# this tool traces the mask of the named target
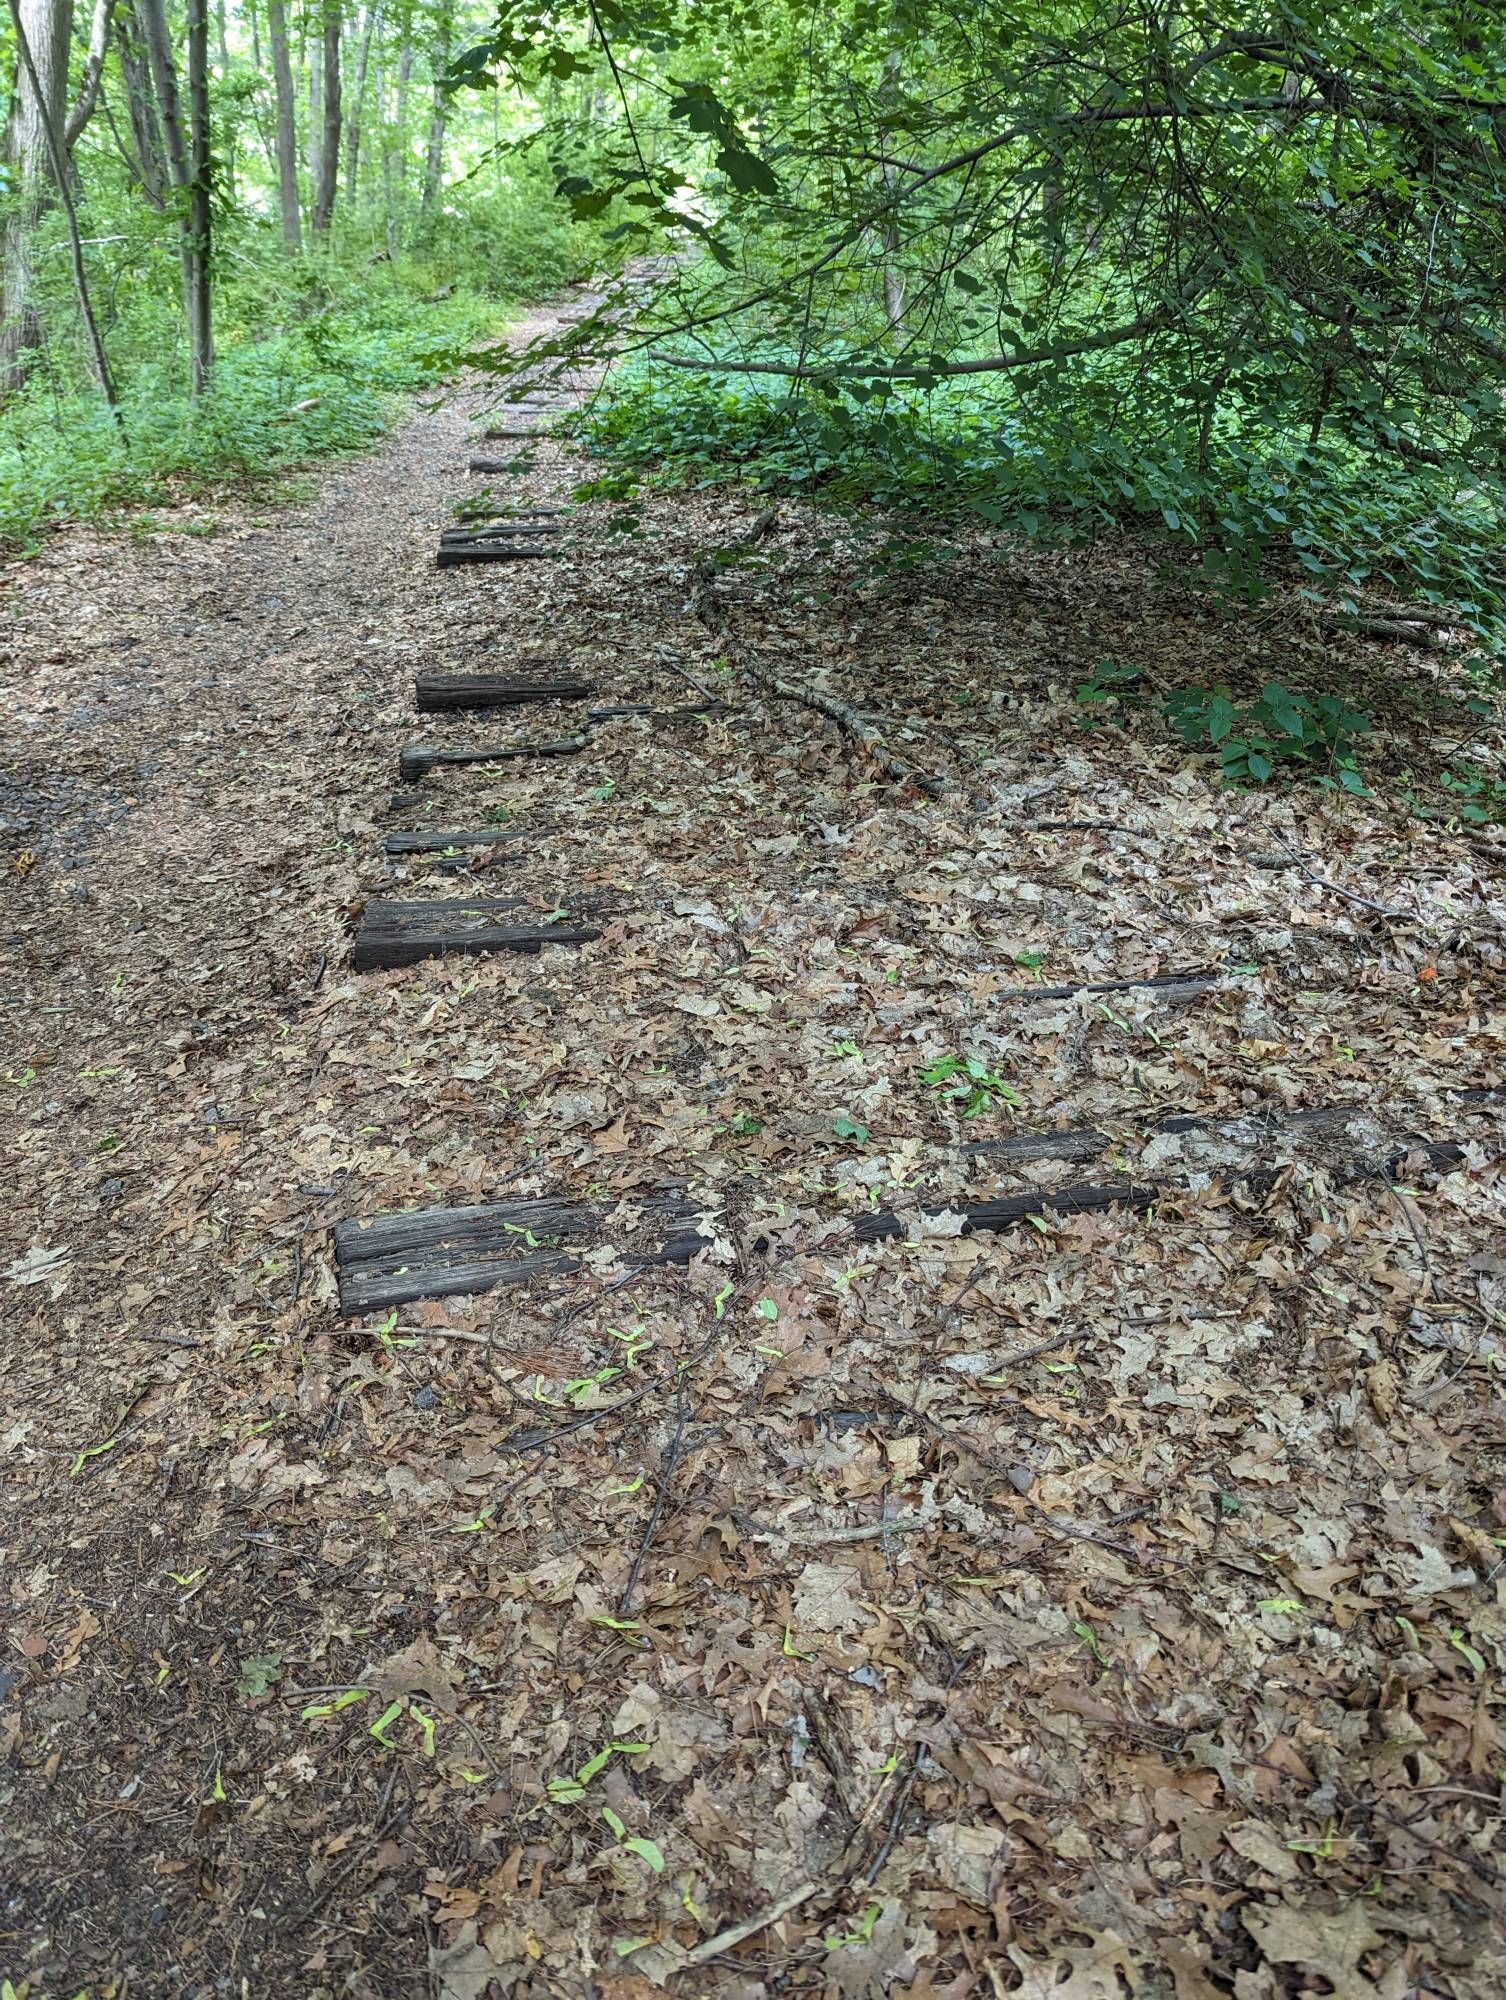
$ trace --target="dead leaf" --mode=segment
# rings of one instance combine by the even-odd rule
[[[1360,1956],[1381,1946],[1384,1941],[1357,1900],[1330,1910],[1282,1902],[1255,1905],[1241,1911],[1241,1919],[1266,1959],[1273,1964],[1297,1964],[1318,1973],[1329,1982],[1336,2000],[1377,2000],[1377,1987],[1359,1968]]]

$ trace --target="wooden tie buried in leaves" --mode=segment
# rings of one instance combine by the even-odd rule
[[[1339,1105],[1291,1115],[1279,1111],[1232,1120],[1183,1117],[1165,1121],[1138,1138],[1200,1135],[1230,1151],[1256,1156],[1221,1169],[1207,1188],[1183,1179],[1074,1184],[946,1206],[961,1215],[964,1234],[1004,1230],[1031,1217],[1121,1211],[1128,1215],[1182,1195],[1259,1196],[1272,1190],[1293,1167],[1268,1155],[1277,1144],[1322,1142],[1340,1149],[1326,1169],[1337,1186],[1369,1183],[1381,1191],[1404,1160],[1420,1160],[1442,1172],[1461,1161],[1466,1137],[1482,1144],[1499,1135],[1506,1092],[1485,1088],[1456,1095],[1457,1116],[1470,1122],[1458,1140],[1432,1141],[1400,1131],[1376,1140],[1365,1106]],[[422,1210],[337,1225],[335,1238],[342,1310],[350,1315],[423,1298],[472,1293],[576,1270],[581,1259],[562,1245],[601,1237],[601,1206],[543,1196],[533,1200]],[[623,1261],[643,1265],[687,1262],[708,1243],[696,1204],[675,1189],[631,1199],[636,1213],[660,1230],[644,1248],[622,1248]],[[1087,1128],[1019,1135],[966,1150],[1026,1164],[1048,1159],[1078,1161],[1115,1147],[1109,1135]],[[866,1212],[852,1219],[856,1241],[869,1244],[905,1235],[913,1219],[886,1210]]]
[[[506,917],[527,907],[521,898],[477,898],[465,900],[373,901],[366,905],[354,943],[353,962],[356,971],[402,967],[447,954],[473,955],[500,952],[537,954],[547,945],[579,945],[601,937],[599,927],[566,921],[540,922],[505,921]]]
[[[421,1299],[485,1292],[500,1286],[579,1269],[583,1249],[600,1241],[614,1208],[624,1217],[616,1242],[625,1260],[641,1265],[685,1264],[710,1242],[697,1223],[698,1204],[677,1191],[633,1197],[628,1205],[548,1198],[412,1211],[368,1221],[344,1221],[334,1230],[341,1308],[347,1316]]]

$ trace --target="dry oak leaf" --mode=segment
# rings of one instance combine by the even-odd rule
[[[1358,1968],[1361,1955],[1382,1945],[1383,1939],[1357,1901],[1330,1910],[1281,1902],[1255,1905],[1241,1912],[1241,1919],[1265,1958],[1273,1965],[1294,1964],[1309,1968],[1329,1982],[1335,2000],[1379,2000],[1380,1988]]]
[[[1017,1945],[1008,1946],[1008,1955],[1021,1973],[1021,1983],[1015,1990],[1018,2000],[1123,2000],[1120,1974],[1132,1993],[1139,1991],[1138,1970],[1123,1941],[1111,1931],[1095,1935],[1089,1945],[1066,1951],[1057,1959],[1031,1960]]]
[[[867,1616],[856,1594],[861,1582],[858,1572],[852,1568],[812,1561],[804,1567],[794,1587],[793,1606],[797,1631],[832,1632],[864,1623]]]

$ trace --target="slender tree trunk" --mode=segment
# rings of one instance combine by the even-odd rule
[[[190,343],[190,395],[196,399],[207,389],[213,370],[211,263],[212,237],[212,173],[209,91],[208,0],[188,0],[187,34],[190,129],[188,204],[184,260]]]
[[[63,151],[70,156],[93,113],[98,98],[108,46],[114,0],[94,0],[87,52],[78,95],[65,121],[62,138]]]
[[[884,60],[881,93],[886,115],[880,126],[880,146],[886,160],[881,170],[886,197],[892,197],[899,178],[898,169],[886,158],[895,141],[889,118],[900,94],[901,56],[898,44],[901,30],[897,8],[890,13],[890,48]],[[902,333],[905,318],[906,292],[904,276],[899,263],[900,239],[897,210],[891,206],[882,222],[883,282],[886,318],[891,333]]]
[[[165,205],[166,174],[165,149],[138,24],[129,16],[116,21],[116,51],[124,85],[136,158],[134,163],[145,199],[160,212]]]
[[[136,11],[154,88],[171,179],[175,187],[186,188],[190,179],[189,150],[170,38],[165,15],[164,0],[136,0]]]
[[[420,205],[420,227],[427,226],[437,204],[441,184],[444,143],[449,101],[440,84],[448,68],[453,22],[452,10],[447,0],[438,18],[433,56],[434,84]]]
[[[309,43],[305,29],[304,45],[300,49],[300,64],[307,60],[308,94],[306,144],[306,172],[311,209],[314,190],[317,186],[322,145],[322,54],[320,41],[316,38]]]
[[[354,205],[357,191],[369,66],[373,40],[379,10],[375,0],[369,0],[361,35],[354,99],[347,125],[346,168],[346,198],[348,204]]]
[[[24,354],[41,346],[42,327],[33,292],[31,238],[47,202],[51,171],[48,133],[62,130],[71,26],[71,0],[16,0],[11,10],[17,39],[30,51],[30,63],[18,63],[16,87],[7,127],[5,153],[12,202],[4,226],[3,265],[0,269],[0,389],[15,389],[21,380]]]
[[[411,27],[411,10],[405,10],[400,26],[401,39],[396,84],[393,130],[386,177],[387,245],[390,254],[395,257],[401,248],[408,203],[408,120],[413,53]],[[394,190],[391,168],[396,167]]]
[[[143,49],[134,19],[130,17],[116,20],[116,52],[125,91],[135,157],[132,163],[147,201],[159,210],[164,206],[165,170],[164,148]]]
[[[43,149],[66,214],[77,303],[87,333],[99,385],[118,426],[123,430],[117,394],[90,298],[77,213],[73,197],[71,168],[63,143],[62,94],[52,76],[44,78],[37,65],[22,16],[20,0],[9,0],[9,10],[17,42],[18,83],[24,78],[40,126]],[[66,38],[62,49],[63,81],[66,86]]]
[[[276,158],[283,239],[288,250],[296,254],[302,249],[298,177],[295,94],[283,0],[267,0],[268,33],[274,77],[276,112]]]
[[[322,32],[323,112],[312,227],[316,236],[326,235],[330,226],[338,185],[342,115],[341,90],[341,0],[324,0]]]

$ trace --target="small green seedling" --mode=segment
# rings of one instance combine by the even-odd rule
[[[947,1055],[921,1070],[921,1080],[958,1105],[964,1118],[971,1119],[999,1106],[1017,1108],[1020,1102],[1018,1094],[1004,1077],[977,1056]]]

